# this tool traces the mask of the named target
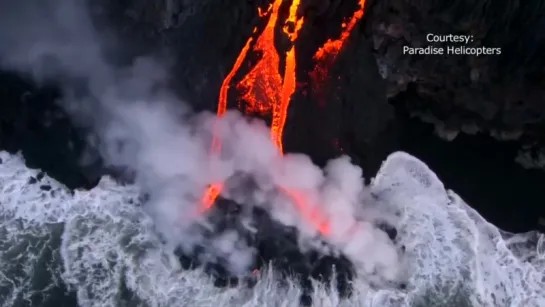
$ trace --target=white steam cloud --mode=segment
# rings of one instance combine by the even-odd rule
[[[315,243],[318,234],[316,228],[291,198],[280,192],[283,188],[305,197],[308,213],[317,210],[330,222],[330,234],[322,238],[336,248],[334,252],[342,252],[365,274],[377,274],[389,280],[399,278],[401,261],[397,249],[385,233],[374,226],[373,221],[378,217],[394,222],[394,215],[384,215],[372,205],[363,182],[361,169],[351,163],[347,156],[330,161],[324,171],[314,165],[309,157],[299,154],[280,155],[270,140],[269,130],[263,122],[245,118],[237,112],[230,112],[219,121],[213,114],[193,114],[190,109],[171,94],[166,86],[167,73],[158,62],[150,58],[136,60],[130,68],[116,68],[105,60],[103,47],[112,45],[95,30],[84,1],[72,0],[5,0],[0,5],[0,67],[31,75],[38,82],[53,80],[61,83],[66,97],[61,103],[76,121],[91,125],[98,138],[97,145],[104,159],[111,165],[129,168],[135,172],[138,184],[152,195],[146,208],[169,243],[190,250],[197,244],[206,244],[208,255],[223,258],[234,273],[243,273],[253,261],[255,250],[244,243],[236,232],[226,232],[212,240],[206,239],[201,229],[215,225],[205,225],[198,213],[199,201],[209,183],[234,181],[237,174],[249,174],[255,181],[256,189],[246,189],[243,193],[227,184],[224,196],[243,202],[245,206],[260,206],[268,211],[274,219],[286,225],[296,226],[302,235],[302,245]],[[223,151],[220,157],[210,156],[210,145],[214,134],[222,140]]]

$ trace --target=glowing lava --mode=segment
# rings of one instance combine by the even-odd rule
[[[287,115],[288,106],[292,95],[295,91],[296,83],[295,71],[296,67],[295,50],[293,45],[287,53],[285,60],[284,76],[282,77],[279,70],[280,64],[280,58],[275,45],[275,31],[278,20],[278,13],[283,0],[275,0],[270,9],[270,17],[262,33],[257,40],[253,50],[261,54],[261,58],[251,70],[239,83],[237,87],[242,93],[242,99],[246,104],[245,113],[272,114],[271,131],[271,139],[279,150],[283,153],[282,137]],[[299,31],[303,25],[303,18],[298,18],[296,14],[300,0],[294,0],[290,6],[289,15],[283,29],[291,42],[295,43]]]
[[[297,209],[303,218],[309,222],[314,228],[318,230],[321,234],[326,235],[330,233],[330,223],[327,218],[317,207],[309,205],[309,203],[306,198],[305,194],[298,191],[281,188],[282,191],[292,199]]]
[[[326,80],[329,73],[329,69],[334,62],[350,36],[351,33],[360,19],[364,16],[364,12],[366,0],[358,0],[358,10],[353,14],[348,23],[343,22],[342,27],[343,29],[339,38],[335,40],[329,39],[325,42],[323,46],[317,50],[312,59],[317,63],[311,75],[316,85]]]
[[[328,39],[324,45],[315,53],[314,58],[316,60],[325,60],[329,56],[336,58],[340,51],[343,47],[350,35],[355,26],[359,20],[363,17],[364,13],[364,9],[366,0],[359,0],[359,8],[353,15],[348,23],[342,23],[343,30],[339,39],[334,40]]]
[[[249,38],[236,60],[233,68],[224,80],[220,89],[217,116],[222,117],[226,113],[227,109],[228,92],[229,90],[231,81],[242,64],[250,48],[253,38]],[[201,200],[201,213],[211,208],[217,198],[220,194],[223,187],[223,183],[215,183],[210,186]],[[221,153],[221,141],[213,134],[212,147],[212,153],[218,155]],[[257,30],[254,27],[254,32]]]
[[[259,16],[263,18],[268,16],[269,18],[262,32],[256,40],[252,50],[261,56],[252,68],[238,83],[236,87],[241,93],[240,99],[245,102],[245,114],[271,115],[271,140],[283,155],[282,135],[287,116],[287,112],[291,98],[296,88],[296,53],[294,44],[304,23],[304,18],[296,16],[301,0],[292,0],[289,10],[289,14],[282,28],[283,32],[288,38],[292,45],[285,55],[285,64],[282,77],[280,70],[281,59],[275,45],[275,32],[279,18],[279,11],[284,0],[276,0],[265,10],[258,9]],[[302,193],[280,187],[281,191],[291,198],[301,215],[323,234],[327,234],[329,230],[329,222],[314,206],[310,206]],[[329,59],[327,63],[334,61],[358,20],[362,18],[365,0],[359,0],[360,9],[355,13],[348,24],[343,24],[343,31],[339,40],[328,40],[324,46],[315,54],[314,59],[319,60]],[[250,49],[255,39],[249,38],[237,59],[233,67],[224,80],[220,90],[217,114],[219,118],[224,115],[227,109],[227,98],[232,80],[238,72]],[[224,183],[214,183],[209,186],[201,201],[201,212],[210,209],[221,192]],[[221,141],[213,136],[212,154],[221,154]]]
[[[265,13],[260,8],[258,13],[260,17],[270,16],[268,21],[263,31],[256,41],[253,51],[261,53],[261,58],[251,70],[237,85],[237,89],[243,91],[242,98],[246,103],[246,113],[258,113],[263,115],[272,112],[271,138],[278,149],[283,153],[282,135],[287,116],[287,111],[292,94],[295,90],[296,78],[295,73],[296,65],[294,45],[286,54],[286,63],[284,71],[284,78],[279,74],[280,58],[275,46],[275,29],[278,19],[278,13],[283,0],[275,0]],[[233,78],[239,70],[250,48],[253,38],[250,38],[237,58],[233,67],[223,82],[220,91],[217,114],[219,118],[224,115],[227,109],[227,96]],[[303,24],[303,19],[296,16],[300,0],[294,0],[290,8],[289,16],[283,29],[293,44]],[[223,187],[223,183],[215,183],[210,186],[201,200],[202,207],[200,211],[205,211],[213,206]],[[212,152],[218,155],[221,150],[221,142],[214,136],[212,147]]]

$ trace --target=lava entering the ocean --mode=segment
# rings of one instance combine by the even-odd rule
[[[283,32],[292,44],[285,56],[284,76],[280,72],[281,59],[275,45],[275,32],[279,19],[279,11],[284,0],[275,0],[266,11],[259,9],[259,16],[268,20],[261,34],[254,41],[253,37],[249,38],[237,58],[233,67],[224,80],[220,89],[217,116],[222,117],[227,109],[227,98],[232,80],[239,70],[250,50],[258,53],[262,56],[249,72],[236,84],[236,88],[241,94],[241,99],[246,103],[243,111],[247,114],[271,115],[271,139],[282,155],[284,151],[282,141],[283,130],[287,117],[287,112],[291,98],[296,89],[296,52],[295,45],[300,31],[304,24],[304,18],[297,15],[301,0],[292,0],[289,10],[289,14],[282,27]],[[318,61],[315,68],[320,76],[326,76],[328,67],[334,62],[356,24],[363,16],[365,0],[359,0],[359,8],[354,14],[348,23],[343,23],[343,30],[339,39],[335,40],[329,39],[316,53],[313,59]],[[301,192],[290,190],[280,187],[280,190],[291,198],[302,216],[308,221],[322,234],[327,234],[329,230],[329,223],[324,215],[313,206],[309,206]],[[211,208],[223,189],[223,183],[214,183],[209,186],[201,201],[201,211],[203,212]],[[221,151],[221,141],[213,135],[212,154],[218,155]]]

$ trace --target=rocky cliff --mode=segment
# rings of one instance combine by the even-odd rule
[[[402,93],[408,93],[401,106],[424,121],[433,123],[439,136],[450,141],[460,133],[475,134],[482,131],[500,140],[519,140],[521,144],[520,162],[527,166],[539,166],[539,155],[545,133],[545,58],[541,57],[545,49],[545,34],[536,30],[545,26],[545,1],[520,2],[516,1],[454,1],[447,4],[441,1],[394,0],[372,1],[365,3],[365,15],[336,65],[336,77],[343,76],[333,86],[337,91],[329,96],[328,100],[340,100],[359,123],[344,129],[354,135],[352,140],[343,142],[345,147],[354,147],[355,151],[364,152],[362,144],[383,133],[392,114],[392,110],[378,93],[381,87],[375,79],[376,69],[373,60],[378,63],[379,71],[385,82],[387,97],[391,102]],[[179,56],[177,86],[189,100],[199,99],[202,107],[213,110],[218,88],[253,28],[262,22],[256,13],[257,7],[266,8],[268,1],[214,1],[164,0],[151,3],[142,1],[114,1],[108,3],[109,20],[117,23],[121,32],[137,36],[148,44],[174,47]],[[312,51],[328,38],[338,36],[341,30],[340,25],[356,8],[357,0],[302,0],[300,12],[307,19],[300,48],[306,50],[299,58],[309,60]],[[470,55],[412,55],[403,53],[403,47],[425,47],[429,45],[436,47],[501,48],[501,54],[476,56]],[[469,43],[427,42],[427,34],[446,35],[450,34],[471,36]],[[329,106],[327,116],[344,111],[332,111]],[[303,65],[307,71],[311,62],[307,61]],[[294,115],[298,104],[293,102]],[[375,57],[370,61],[370,50]]]
[[[330,38],[339,37],[343,29],[342,25],[358,8],[357,0],[302,0],[300,12],[306,19],[297,43],[298,86],[290,106],[284,136],[286,150],[308,153],[319,164],[341,152],[348,153],[371,176],[389,151],[407,148],[400,143],[407,142],[407,123],[396,116],[396,110],[434,124],[437,135],[452,141],[460,133],[470,135],[482,132],[496,137],[498,142],[509,142],[509,152],[520,150],[519,161],[528,166],[538,166],[545,130],[545,59],[541,56],[545,48],[545,37],[539,30],[545,23],[543,0],[528,2],[483,0],[479,2],[460,0],[446,4],[441,1],[396,0],[366,1],[364,18],[357,24],[319,92],[309,74],[316,65],[311,56]],[[118,55],[121,63],[141,54],[164,52],[174,61],[172,71],[172,88],[197,110],[216,111],[220,86],[255,26],[262,30],[265,21],[257,13],[257,8],[267,8],[268,0],[216,0],[106,1],[92,1],[93,18],[99,28],[116,36],[123,52]],[[10,74],[1,76],[0,148],[15,151],[22,149],[32,167],[40,167],[71,187],[92,186],[102,174],[99,160],[86,160],[82,134],[54,102],[59,93],[53,89],[41,89]],[[472,40],[466,47],[482,47],[501,48],[501,54],[475,57],[467,55],[419,55],[403,54],[403,46],[425,47],[428,33],[470,35]],[[276,47],[282,51],[290,44],[280,38]],[[287,15],[290,1],[286,0],[281,10],[283,16]],[[489,175],[508,179],[514,175],[506,173]],[[450,43],[433,43],[434,47],[448,47]],[[533,205],[530,217],[534,217],[539,210]],[[458,155],[444,163],[457,163]],[[422,149],[429,143],[418,143]],[[409,139],[420,137],[411,133]],[[517,176],[525,176],[519,170]]]

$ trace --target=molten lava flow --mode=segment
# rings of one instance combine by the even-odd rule
[[[278,13],[283,0],[275,0],[272,5],[269,19],[262,33],[257,40],[253,50],[261,54],[261,58],[248,74],[238,83],[237,88],[243,92],[242,99],[246,104],[245,113],[257,113],[262,115],[272,113],[271,134],[271,139],[278,149],[283,153],[282,137],[287,115],[287,111],[291,97],[295,91],[296,83],[295,71],[296,67],[295,50],[293,45],[287,53],[283,78],[279,72],[280,60],[275,44],[275,30],[278,19]],[[293,0],[289,11],[289,15],[283,28],[284,32],[293,44],[296,40],[299,32],[303,25],[303,18],[298,18],[296,14],[300,0]]]
[[[222,117],[226,113],[227,107],[228,92],[229,90],[231,81],[242,64],[250,48],[253,38],[249,38],[246,43],[241,52],[237,58],[233,67],[229,74],[227,75],[222,84],[220,89],[218,106],[217,113],[217,117]],[[214,134],[212,149],[214,153],[218,154],[221,150],[221,143]],[[257,30],[254,28],[254,32]]]
[[[301,16],[301,18],[297,17],[297,11],[300,4],[300,0],[293,0],[289,10],[289,15],[287,19],[283,28],[283,32],[287,35],[291,42],[293,43],[297,40],[298,34],[303,25],[304,20]]]
[[[280,63],[280,58],[275,47],[275,26],[278,19],[278,13],[282,0],[275,0],[272,7],[269,19],[262,33],[258,38],[254,47],[254,51],[259,53],[261,57],[255,65],[244,77],[237,85],[237,89],[242,92],[242,100],[246,103],[245,108],[245,113],[256,113],[261,115],[265,115],[272,111],[274,119],[274,109],[281,104],[281,99],[282,77],[278,70]]]
[[[254,67],[240,82],[237,88],[243,87],[246,92],[242,97],[247,102],[246,112],[255,112],[264,114],[270,110],[272,106],[276,106],[280,104],[280,91],[282,80],[278,70],[280,60],[274,46],[274,30],[278,16],[278,10],[283,0],[277,0],[266,10],[258,9],[258,13],[260,17],[266,17],[269,12],[270,16],[269,20],[264,30],[257,40],[254,50],[262,52],[262,58]],[[227,100],[231,82],[233,78],[239,70],[250,48],[253,38],[249,38],[247,42],[237,58],[233,67],[223,82],[220,90],[217,114],[221,118],[227,110]],[[223,183],[214,183],[206,190],[205,194],[201,200],[201,211],[205,211],[211,208],[217,198],[220,194],[223,187]],[[221,141],[213,135],[212,153],[217,154],[221,153]]]
[[[217,116],[222,117],[226,113],[227,107],[228,92],[230,85],[232,79],[242,64],[250,48],[253,38],[249,38],[235,62],[233,68],[224,80],[220,89]],[[219,195],[223,187],[223,183],[215,183],[210,186],[201,200],[201,211],[203,212],[211,208]],[[213,154],[220,154],[221,150],[221,142],[214,133],[212,143],[212,150]],[[257,30],[254,27],[254,32]]]
[[[207,188],[207,189],[204,196],[202,197],[201,202],[201,212],[205,212],[212,207],[215,201],[219,196],[223,187],[223,183],[216,183],[211,185]]]
[[[296,63],[295,46],[292,45],[290,49],[286,54],[285,62],[284,79],[281,94],[281,104],[274,109],[273,110],[273,118],[271,126],[271,138],[279,150],[283,153],[282,137],[285,124],[287,117],[287,112],[290,100],[296,88]],[[297,39],[299,32],[303,25],[305,19],[297,17],[297,11],[300,4],[300,0],[293,0],[289,10],[289,15],[283,28],[283,32],[287,35],[291,42],[293,45],[294,44]]]
[[[315,207],[310,206],[304,194],[297,191],[281,188],[281,190],[293,200],[299,212],[303,217],[306,220],[320,232],[321,234],[326,235],[330,233],[330,223],[325,215],[324,215]]]
[[[291,98],[296,88],[296,54],[294,45],[304,22],[304,18],[296,16],[301,0],[292,0],[288,16],[282,28],[283,32],[288,38],[292,44],[285,56],[284,76],[280,72],[280,58],[275,45],[275,30],[279,18],[278,14],[283,0],[275,0],[265,12],[259,8],[259,16],[264,17],[268,15],[269,19],[263,31],[257,39],[253,48],[254,51],[260,54],[260,58],[250,71],[243,77],[236,87],[241,93],[241,98],[245,103],[245,112],[263,115],[271,114],[271,140],[283,155],[282,135],[287,116],[287,112]],[[280,190],[292,199],[301,215],[323,234],[329,233],[329,222],[321,213],[316,206],[310,206],[302,193],[281,187]],[[357,22],[363,15],[364,0],[360,0],[360,10],[356,12],[348,24],[344,26],[344,30],[340,39],[335,41],[329,40],[316,54],[314,58],[320,60],[328,55],[336,57]],[[223,82],[219,95],[218,116],[223,116],[227,108],[227,94],[233,78],[237,73],[249,50],[253,39],[250,38],[239,55],[232,69]],[[201,201],[203,212],[212,207],[223,187],[223,183],[214,183],[209,187]],[[219,154],[221,150],[221,143],[214,135],[212,150],[214,154]]]
[[[246,104],[245,112],[262,114],[272,113],[271,134],[271,139],[281,153],[283,152],[282,135],[287,116],[287,111],[291,97],[295,90],[296,84],[296,78],[295,71],[296,67],[295,50],[293,45],[286,55],[286,61],[283,79],[279,71],[280,59],[275,46],[275,29],[278,19],[278,13],[283,0],[275,0],[266,11],[259,9],[258,13],[261,18],[269,14],[269,19],[263,31],[257,40],[253,50],[261,54],[261,58],[236,86],[243,92],[242,97]],[[220,90],[217,115],[221,117],[227,111],[227,96],[231,81],[238,71],[246,56],[253,38],[250,38],[239,55],[231,71],[224,80]],[[299,32],[303,25],[303,18],[297,18],[297,10],[301,0],[293,0],[289,10],[289,15],[282,30],[293,44],[296,40]],[[203,212],[211,207],[221,192],[223,183],[215,183],[208,188],[201,201]],[[221,143],[214,135],[212,149],[213,153],[218,154],[221,150]]]
[[[316,60],[326,60],[327,57],[332,57],[332,61],[336,58],[340,51],[343,47],[355,26],[359,20],[363,17],[364,13],[365,4],[366,0],[359,0],[359,8],[353,15],[348,23],[342,23],[343,30],[339,39],[334,40],[328,39],[324,45],[315,53],[314,58]]]
[[[364,15],[365,4],[366,0],[358,0],[359,7],[350,19],[348,23],[343,22],[342,26],[343,30],[339,38],[335,40],[328,39],[322,47],[321,46],[312,58],[317,62],[315,67],[311,74],[315,85],[319,84],[326,80],[328,75],[330,66],[334,63],[347,40],[349,38],[352,31],[358,22]]]

